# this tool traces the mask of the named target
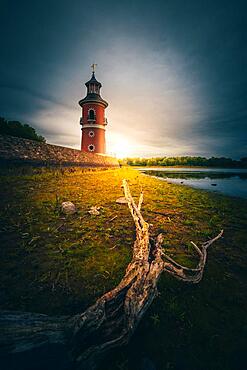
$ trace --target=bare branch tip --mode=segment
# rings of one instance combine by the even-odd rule
[[[163,235],[161,232],[157,237],[156,239],[159,244],[162,244],[164,239]]]

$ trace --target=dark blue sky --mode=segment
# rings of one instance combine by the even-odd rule
[[[96,75],[103,85],[102,95],[109,103],[107,114],[109,123],[107,132],[108,152],[115,152],[122,145],[122,151],[132,155],[222,155],[237,158],[247,156],[247,30],[247,6],[245,1],[190,0],[138,1],[24,1],[0,1],[1,33],[0,84],[0,115],[10,119],[16,119],[31,124],[52,143],[75,147],[79,147],[80,136],[78,100],[85,95],[84,82],[90,78],[90,64],[94,62],[98,64]]]

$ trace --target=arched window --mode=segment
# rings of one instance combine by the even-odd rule
[[[88,114],[88,119],[91,120],[95,120],[95,111],[93,109],[89,109]]]

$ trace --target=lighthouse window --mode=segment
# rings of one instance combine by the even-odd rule
[[[93,152],[95,149],[95,145],[91,144],[88,146],[88,150],[91,152]]]
[[[88,112],[88,118],[91,120],[95,120],[95,111],[92,109],[91,108]]]
[[[89,131],[88,136],[90,137],[94,137],[95,135],[94,131]]]

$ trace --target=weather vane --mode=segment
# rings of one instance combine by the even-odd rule
[[[91,65],[92,71],[94,74],[97,64],[94,63]]]

